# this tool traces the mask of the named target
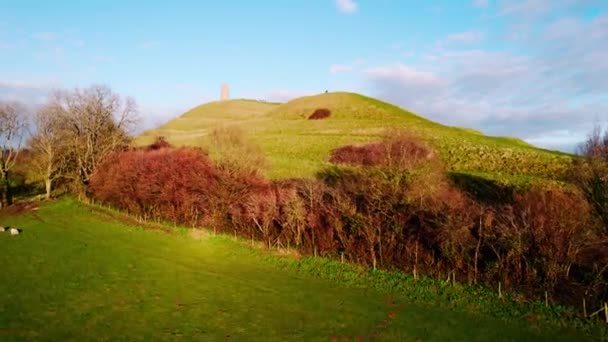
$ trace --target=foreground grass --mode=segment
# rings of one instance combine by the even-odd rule
[[[277,340],[328,341],[339,336],[354,338],[403,341],[415,340],[462,341],[515,340],[580,341],[586,338],[580,333],[518,318],[505,320],[453,306],[439,305],[413,299],[414,294],[404,291],[388,291],[380,285],[343,281],[351,278],[332,273],[337,266],[333,263],[282,258],[249,248],[226,237],[206,236],[196,241],[185,230],[175,229],[172,233],[144,230],[97,209],[83,206],[71,200],[61,200],[21,215],[0,217],[0,224],[22,227],[24,234],[14,237],[0,233],[0,340],[46,339],[51,340],[133,340],[226,340]]]

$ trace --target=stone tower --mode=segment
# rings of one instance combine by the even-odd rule
[[[229,88],[228,84],[224,84],[222,85],[221,94],[221,100],[228,100],[229,98]]]

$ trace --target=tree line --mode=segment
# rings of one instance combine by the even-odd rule
[[[0,102],[0,175],[1,203],[3,207],[13,203],[13,186],[11,179],[15,177],[18,170],[27,173],[29,180],[38,180],[44,184],[44,192],[47,199],[51,197],[54,187],[60,185],[79,195],[83,199],[87,197],[88,184],[97,165],[112,152],[126,148],[130,141],[130,134],[137,123],[137,106],[132,98],[123,98],[106,86],[94,85],[84,89],[62,90],[53,91],[43,105],[31,114],[22,103],[8,101]]]

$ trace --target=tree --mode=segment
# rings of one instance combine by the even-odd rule
[[[102,160],[113,152],[126,148],[130,140],[129,134],[138,121],[135,101],[128,97],[123,99],[106,86],[95,85],[88,88],[75,90],[68,92],[57,92],[53,95],[58,117],[65,126],[67,148],[74,158],[74,169],[73,176],[79,195],[85,194],[91,177],[95,168]]]
[[[61,113],[62,109],[56,97],[52,97],[49,102],[35,113],[33,119],[33,127],[35,131],[28,144],[35,154],[32,164],[45,183],[45,199],[50,199],[54,181],[58,178],[66,175],[69,169],[72,155],[69,152],[67,143],[69,130],[65,123],[61,119]]]
[[[608,232],[608,130],[604,129],[598,124],[596,124],[584,143],[578,147],[578,157],[574,159],[572,164],[568,171],[569,179],[580,188],[593,206],[596,213],[602,220],[606,231]]]
[[[16,102],[0,102],[0,173],[2,192],[2,206],[12,205],[12,197],[9,179],[9,173],[13,168],[17,160],[26,125],[25,122],[25,111],[22,105]]]
[[[221,169],[233,175],[257,175],[262,174],[266,164],[266,160],[263,152],[260,147],[250,140],[240,128],[236,126],[229,126],[214,129],[211,134],[207,143],[210,155],[217,163]]]

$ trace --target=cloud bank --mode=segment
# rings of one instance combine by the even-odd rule
[[[608,30],[608,14],[588,20],[572,17],[559,19],[548,23],[520,43],[526,53],[514,51],[495,51],[488,49],[467,47],[469,43],[474,43],[477,39],[474,35],[462,34],[449,35],[439,42],[451,41],[461,43],[456,46],[440,44],[423,52],[423,59],[416,63],[398,63],[379,65],[366,69],[363,74],[363,80],[374,95],[395,103],[446,124],[472,127],[494,135],[515,135],[540,146],[572,151],[577,142],[582,140],[593,124],[608,121]],[[540,1],[505,1],[500,13],[514,14],[527,9],[535,13],[545,13],[550,10],[550,2]]]

